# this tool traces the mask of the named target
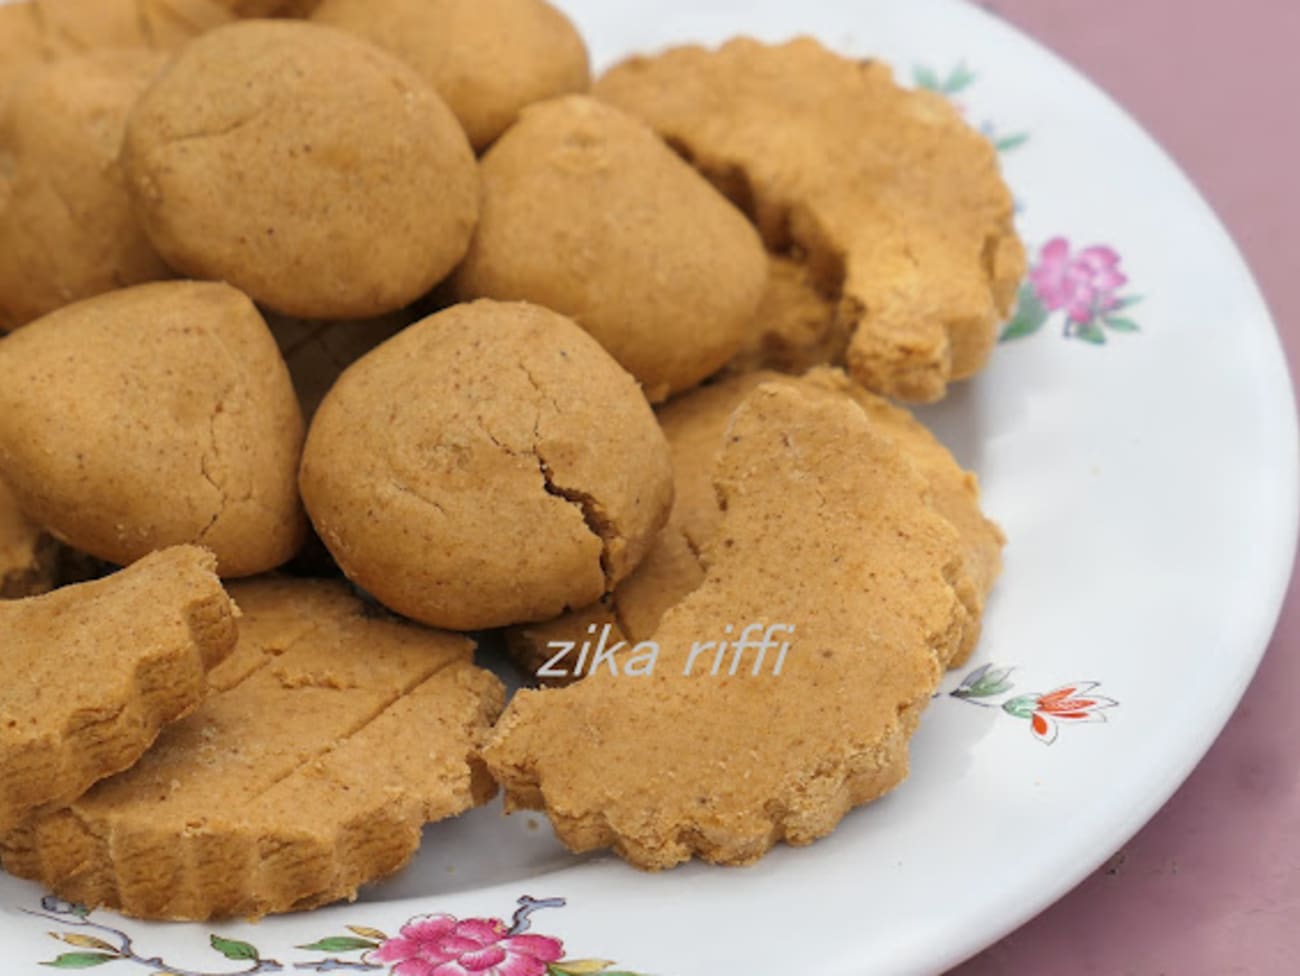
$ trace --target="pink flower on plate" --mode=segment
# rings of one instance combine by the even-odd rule
[[[1037,297],[1045,309],[1052,311],[1064,309],[1071,321],[1080,324],[1091,322],[1098,314],[1110,311],[1119,306],[1120,300],[1116,293],[1129,280],[1119,269],[1120,257],[1114,249],[1103,245],[1090,246],[1072,255],[1069,243],[1065,238],[1057,237],[1050,240],[1042,249],[1037,263],[1030,272],[1029,277]]]
[[[510,935],[504,922],[497,919],[473,919],[459,920],[448,913],[415,917],[403,926],[399,934],[363,956],[366,963],[390,964],[393,976],[545,976],[547,964],[562,959],[563,947],[561,940],[545,936],[526,934]]]

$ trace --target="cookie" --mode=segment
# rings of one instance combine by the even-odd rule
[[[324,0],[312,17],[314,22],[350,31],[401,57],[431,83],[458,117],[476,151],[487,147],[516,120],[521,109],[532,103],[569,93],[585,92],[590,86],[588,55],[583,40],[569,20],[547,0]]]
[[[216,283],[164,282],[137,286],[76,303],[34,322],[0,342],[0,472],[29,516],[63,542],[119,566],[171,545],[196,542],[215,552],[222,577],[253,575],[274,568],[294,555],[306,526],[295,489],[304,426],[287,371],[267,327],[251,302],[234,288]]]
[[[45,533],[22,512],[12,491],[0,481],[0,598],[5,600],[41,594],[53,588],[58,572],[58,544]]]
[[[961,640],[944,664],[951,669],[966,664],[979,640],[986,601],[1000,574],[1006,537],[1000,527],[983,513],[977,475],[961,467],[946,447],[911,413],[859,387],[840,370],[820,368],[809,372],[805,381],[851,398],[862,408],[880,431],[892,438],[927,481],[933,508],[956,529],[961,541],[962,566],[955,582],[958,596],[966,610]]]
[[[164,54],[135,50],[99,52],[63,59],[29,72],[10,92],[0,116],[0,154],[11,160],[7,192],[0,192],[0,331],[9,331],[72,302],[129,285],[169,277],[170,271],[153,249],[134,215],[117,161],[128,112],[165,62]]]
[[[878,435],[892,440],[927,482],[931,507],[959,533],[962,563],[953,583],[963,607],[961,637],[941,663],[948,668],[964,665],[979,640],[985,601],[999,574],[1005,535],[982,512],[976,475],[962,469],[950,453],[912,414],[857,386],[840,370],[819,368],[798,379],[768,370],[739,374],[674,399],[657,412],[672,453],[676,501],[668,522],[641,566],[600,603],[547,622],[510,629],[506,645],[517,665],[544,685],[563,685],[579,678],[601,648],[624,642],[629,646],[651,638],[663,615],[703,583],[706,571],[699,557],[715,534],[721,517],[713,484],[713,467],[732,414],[761,383],[788,384],[811,396],[820,395],[852,401],[866,413]],[[554,657],[570,644],[575,648],[553,664]],[[590,645],[584,658],[582,644]]]
[[[404,328],[412,320],[404,311],[372,319],[351,321],[313,321],[268,315],[268,323],[287,365],[305,418],[309,423],[324,397],[348,366]]]
[[[785,255],[770,255],[767,285],[757,311],[751,321],[744,346],[729,365],[729,371],[744,372],[761,369],[771,369],[799,375],[812,367],[843,362],[849,338],[836,316],[836,302],[814,281],[806,261]]]
[[[178,49],[200,34],[230,22],[230,14],[215,0],[35,0],[32,6],[41,26],[41,43],[44,60],[51,61],[105,49],[148,49],[171,52]]]
[[[226,281],[278,313],[301,318],[348,319],[378,316],[408,305],[448,274],[465,253],[476,220],[478,183],[474,156],[456,119],[425,80],[393,56],[341,31],[297,21],[243,21],[207,33],[185,48],[134,109],[128,122],[121,161],[137,212],[153,245],[168,263],[187,276]]]
[[[1013,227],[1013,199],[1001,177],[995,149],[938,93],[900,89],[885,64],[840,57],[809,38],[774,45],[738,38],[713,51],[690,45],[653,57],[632,58],[611,70],[594,86],[596,96],[644,120],[750,212],[772,250],[795,245],[806,252],[814,279],[836,287],[840,327],[851,336],[846,360],[854,378],[875,392],[922,403],[942,398],[950,382],[971,376],[985,365],[1025,270],[1025,251]]]
[[[743,215],[678,158],[641,122],[585,96],[570,96],[531,106],[482,159],[483,212],[471,249],[452,281],[459,296],[532,301],[571,317],[596,338],[643,386],[652,403],[690,388],[723,366],[740,348],[764,287],[767,262],[759,239]]]
[[[553,617],[569,608],[590,604],[628,575],[642,559],[667,516],[673,493],[668,449],[653,413],[633,380],[574,322],[536,305],[482,301],[450,308],[407,328],[350,367],[322,402],[309,432],[300,477],[302,495],[317,531],[347,576],[393,610],[434,626],[470,631]]]
[[[422,824],[454,815],[486,801],[496,792],[474,751],[500,709],[503,691],[495,677],[473,666],[471,641],[378,617],[339,583],[264,579],[236,585],[230,590],[243,611],[238,649],[212,676],[213,693],[193,715],[169,728],[134,768],[101,783],[66,809],[37,819],[0,840],[0,859],[9,872],[48,884],[60,897],[149,919],[202,919],[300,910],[355,896],[357,887],[400,869],[417,849]]]
[[[907,741],[941,674],[940,664],[960,638],[960,605],[952,583],[959,561],[957,533],[929,507],[925,482],[893,442],[877,434],[862,410],[845,400],[773,383],[759,387],[733,416],[714,474],[723,509],[719,530],[705,550],[706,581],[664,616],[653,638],[658,651],[636,650],[616,674],[603,667],[571,687],[517,693],[483,754],[510,807],[546,809],[560,839],[574,851],[610,847],[639,868],[668,868],[695,855],[720,864],[755,862],[777,841],[804,845],[830,832],[849,809],[890,791],[907,773]],[[717,645],[744,637],[774,641],[762,654],[752,642],[743,656]]]
[[[9,86],[26,71],[42,62],[43,58],[40,24],[36,11],[36,5],[30,1],[10,4],[0,4],[0,111],[2,111]],[[4,176],[0,174],[0,193],[3,193]]]
[[[28,599],[0,602],[1,657],[6,677],[0,693],[0,836],[43,811],[66,806],[97,782],[132,765],[154,741],[162,727],[191,712],[207,696],[207,673],[233,651],[237,634],[234,609],[214,573],[214,559],[195,547],[178,547],[153,555],[114,576]]]

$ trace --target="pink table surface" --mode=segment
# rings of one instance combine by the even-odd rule
[[[1279,625],[1258,674],[1222,737],[1168,805],[1102,869],[1040,916],[952,973],[956,976],[1214,976],[1300,973],[1300,606],[1300,582],[1294,576]],[[1137,117],[1182,165],[1226,223],[1248,259],[1278,322],[1293,376],[1300,376],[1300,128],[1294,99],[1300,91],[1300,1],[1287,0],[995,0],[982,5],[1033,35],[1084,71]]]

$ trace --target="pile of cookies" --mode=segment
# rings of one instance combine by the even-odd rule
[[[507,807],[544,810],[573,851],[610,848],[639,868],[667,868],[696,856],[721,864],[750,864],[778,843],[808,844],[905,778],[908,740],[943,671],[972,654],[1005,539],[981,511],[976,480],[898,401],[932,402],[985,365],[1025,267],[994,149],[939,96],[898,87],[884,64],[845,59],[811,40],[683,48],[624,62],[593,83],[582,37],[546,0],[34,0],[0,7],[0,332],[0,660],[0,864],[72,900],[159,920],[266,915],[344,899],[410,860],[424,826],[505,795]],[[495,638],[536,681],[506,704],[502,683],[474,662],[475,643]]]

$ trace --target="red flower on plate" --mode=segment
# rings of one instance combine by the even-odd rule
[[[1117,705],[1118,701],[1091,693],[1099,682],[1077,682],[1059,687],[1047,693],[1020,695],[1003,703],[1002,708],[1010,714],[1029,720],[1032,733],[1042,742],[1049,744],[1056,740],[1060,723],[1106,722],[1103,710]]]
[[[458,919],[448,913],[414,917],[404,926],[399,934],[363,956],[365,962],[391,965],[394,976],[545,976],[548,964],[560,960],[563,954],[562,941],[546,936],[527,934],[510,935],[506,924],[498,919]]]

